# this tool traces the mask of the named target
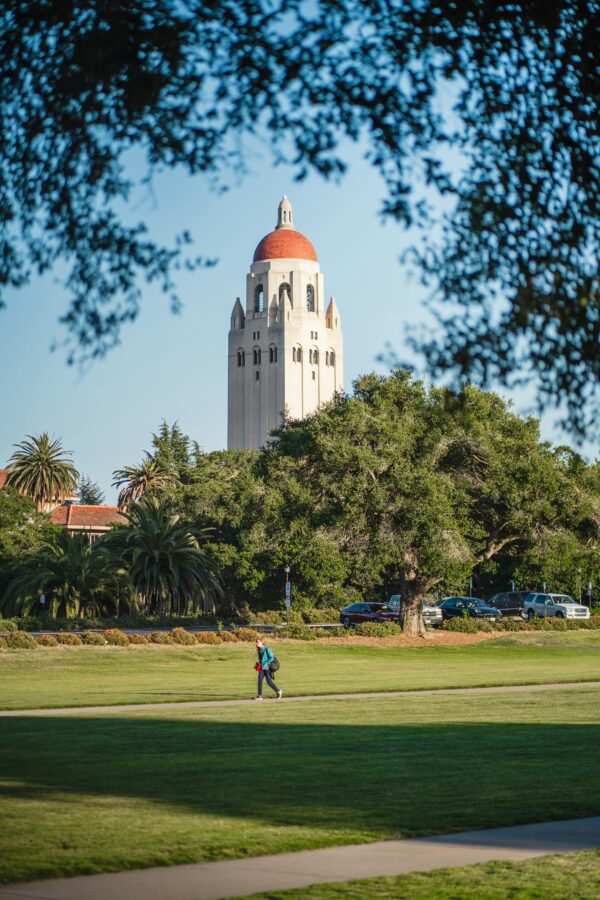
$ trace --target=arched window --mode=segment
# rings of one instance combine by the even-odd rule
[[[313,285],[308,285],[306,292],[306,300],[307,310],[311,312],[315,310],[315,294]]]
[[[283,282],[279,288],[279,301],[280,303],[284,302],[285,298],[289,298],[291,304],[291,287],[289,283]]]
[[[301,363],[302,361],[302,350],[301,348],[297,348],[296,354],[296,358],[297,362]]]
[[[327,367],[330,363],[329,360],[329,351],[326,351],[325,363]]]
[[[292,351],[292,356],[293,362],[296,362],[296,348],[294,347]]]
[[[270,346],[269,351],[269,362],[272,363],[276,363],[277,361],[277,348],[273,346]]]
[[[254,311],[259,313],[263,312],[264,308],[264,288],[262,284],[258,284],[255,290],[255,298]]]
[[[335,365],[335,354],[333,350],[332,349],[329,353],[329,357],[330,365],[333,366]]]
[[[261,363],[261,350],[258,348],[254,348],[253,353],[253,359],[254,365],[260,365]]]
[[[312,364],[313,360],[313,353],[312,349],[309,349],[309,363]]]
[[[318,365],[319,359],[319,353],[317,349],[314,349],[313,352],[312,357],[312,361],[314,365]]]
[[[238,367],[241,367],[242,365],[242,351],[238,350],[237,353],[237,363]]]

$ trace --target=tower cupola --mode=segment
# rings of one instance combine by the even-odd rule
[[[293,229],[293,212],[291,203],[285,194],[278,206],[278,219],[276,229]]]

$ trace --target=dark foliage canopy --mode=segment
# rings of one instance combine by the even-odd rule
[[[329,178],[344,173],[343,142],[360,140],[387,185],[383,214],[424,229],[413,255],[443,327],[437,339],[413,337],[434,372],[447,371],[485,383],[536,376],[541,402],[562,404],[575,432],[581,434],[593,419],[600,364],[600,308],[597,256],[600,217],[598,0],[314,0],[223,0],[217,4],[195,0],[6,0],[0,12],[0,71],[2,146],[0,153],[0,287],[17,287],[63,260],[72,301],[64,316],[71,360],[103,354],[117,341],[121,324],[136,317],[143,279],[159,282],[177,307],[174,279],[177,266],[201,261],[185,260],[185,233],[170,248],[156,244],[142,225],[125,223],[119,206],[133,188],[124,164],[133,149],[144,162],[143,177],[175,165],[221,178],[244,169],[247,137],[268,135],[276,160],[292,163],[300,179],[312,169]],[[441,220],[434,221],[438,194],[451,198]]]

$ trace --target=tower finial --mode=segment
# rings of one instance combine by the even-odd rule
[[[279,229],[293,229],[293,213],[292,206],[286,194],[284,195],[278,207],[278,218],[276,228]]]

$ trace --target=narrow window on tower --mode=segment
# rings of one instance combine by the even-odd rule
[[[279,290],[279,300],[280,304],[285,301],[286,296],[290,300],[290,304],[292,299],[291,292],[291,287],[289,283],[285,282],[280,285]]]
[[[327,367],[330,363],[329,360],[329,351],[326,351],[325,363]]]
[[[309,363],[312,364],[313,360],[313,352],[311,348],[309,351]]]
[[[333,366],[335,365],[335,355],[334,351],[330,351],[329,357],[330,359],[330,365]]]
[[[255,380],[258,381],[260,377],[260,373],[257,369],[255,372]]]
[[[297,361],[297,362],[301,363],[302,361],[302,349],[298,347],[296,355]]]
[[[319,359],[319,354],[317,349],[316,348],[313,352],[313,360],[312,360],[315,365],[318,365]]]
[[[255,298],[254,311],[257,313],[262,313],[264,310],[264,289],[262,284],[258,284],[255,290]]]
[[[311,312],[314,311],[315,305],[315,298],[314,287],[308,284],[306,294],[306,300],[307,310]]]
[[[296,362],[296,348],[294,347],[292,351],[292,356],[293,362]]]

